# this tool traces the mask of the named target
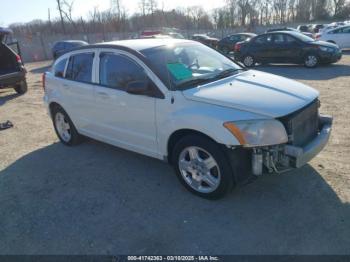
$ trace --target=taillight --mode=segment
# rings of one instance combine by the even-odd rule
[[[43,73],[42,76],[42,83],[44,91],[45,91],[45,87],[46,77],[46,73]]]
[[[17,54],[16,55],[16,59],[17,63],[23,64],[22,63],[21,57]]]
[[[239,52],[241,48],[241,44],[237,43],[234,48],[235,53],[236,52]]]

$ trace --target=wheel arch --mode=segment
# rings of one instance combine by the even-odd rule
[[[181,129],[177,130],[171,134],[167,142],[167,159],[169,163],[171,163],[172,155],[173,150],[177,142],[182,138],[186,136],[192,135],[196,135],[204,137],[211,140],[212,141],[221,145],[223,145],[219,143],[214,139],[210,136],[202,132],[193,129],[189,129],[185,128],[187,129]]]
[[[60,108],[62,108],[64,111],[64,108],[58,103],[53,101],[54,102],[52,102],[49,104],[49,108],[50,116],[53,117],[53,113],[55,109]]]

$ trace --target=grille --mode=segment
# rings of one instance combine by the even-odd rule
[[[316,137],[319,131],[319,116],[318,111],[319,105],[319,101],[315,100],[310,104],[303,108],[287,116],[280,119],[287,131],[289,138],[289,144],[296,146],[303,146],[310,142],[314,138]]]

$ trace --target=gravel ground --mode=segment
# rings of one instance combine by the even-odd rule
[[[307,166],[282,175],[267,175],[248,185],[238,188],[225,199],[213,202],[201,199],[190,194],[178,183],[171,167],[160,161],[126,151],[95,141],[89,141],[75,148],[68,148],[59,143],[43,105],[42,98],[41,75],[51,63],[47,62],[27,64],[29,92],[20,97],[11,90],[0,90],[0,122],[11,120],[15,126],[0,133],[0,254],[190,254],[349,254],[350,238],[350,170],[350,52],[337,64],[312,70],[292,65],[256,67],[260,70],[279,74],[308,84],[320,91],[322,104],[321,112],[335,116],[334,128],[331,140],[326,149]]]

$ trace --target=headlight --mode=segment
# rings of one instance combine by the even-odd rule
[[[334,50],[335,49],[323,46],[320,46],[320,50],[326,52],[333,52]]]
[[[260,120],[246,121],[228,122],[224,123],[224,127],[228,129],[237,139],[241,144],[246,147],[265,146],[282,144],[288,142],[288,137],[285,129],[281,122],[273,119],[269,120]]]

